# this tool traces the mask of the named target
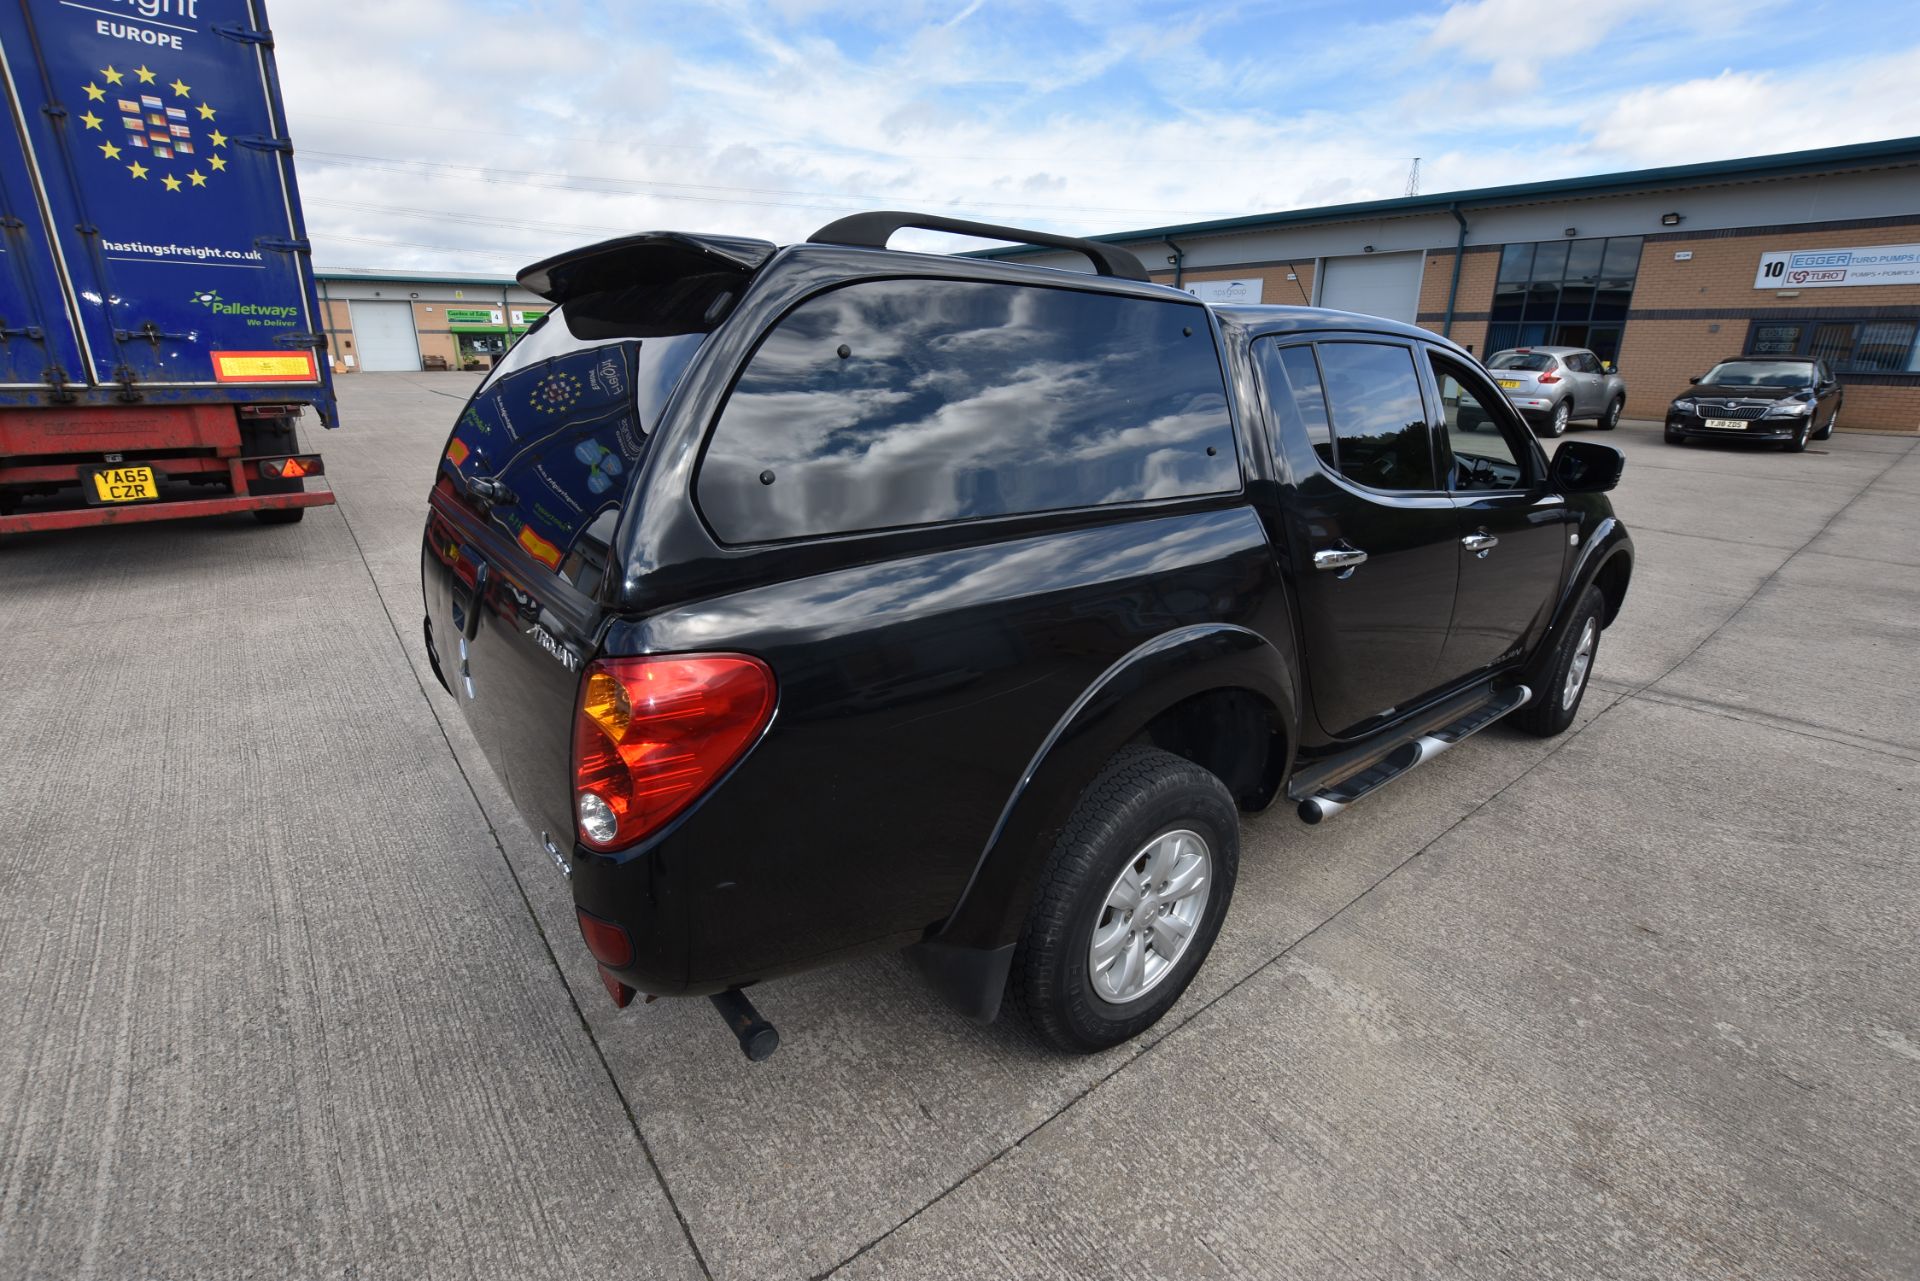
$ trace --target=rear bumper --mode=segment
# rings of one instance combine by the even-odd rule
[[[165,500],[120,506],[87,507],[0,516],[0,534],[49,531],[94,526],[130,524],[262,510],[313,507],[335,503],[332,492],[322,492],[237,496],[209,499]]]
[[[1555,405],[1560,402],[1554,398],[1529,395],[1509,395],[1507,398],[1510,405],[1530,422],[1544,421],[1550,418]]]

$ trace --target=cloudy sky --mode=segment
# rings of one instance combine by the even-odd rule
[[[317,264],[508,272],[562,247],[635,230],[671,227],[797,240],[844,211],[891,206],[1086,234],[1403,194],[1414,155],[1427,192],[1875,140],[1920,132],[1920,36],[1906,4],[1755,0],[1620,0],[1593,6],[1507,0],[1162,4],[1115,0],[1027,3],[1014,0],[776,0],[769,4],[603,0],[277,0],[271,12]]]

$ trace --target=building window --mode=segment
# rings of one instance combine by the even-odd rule
[[[1822,320],[1810,322],[1754,322],[1749,328],[1746,355],[1801,355],[1824,360],[1840,374],[1920,374],[1920,320]]]
[[[1612,237],[1504,245],[1492,304],[1486,349],[1489,354],[1512,347],[1553,344],[1586,347],[1605,361],[1616,361],[1637,272],[1642,242],[1641,237]]]

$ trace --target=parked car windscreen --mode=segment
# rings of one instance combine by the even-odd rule
[[[1555,362],[1554,357],[1548,353],[1508,351],[1498,353],[1489,361],[1488,367],[1492,369],[1508,369],[1541,372],[1553,369]]]
[[[1717,365],[1702,378],[1701,382],[1712,385],[1771,387],[1803,387],[1812,382],[1812,365],[1804,362],[1760,361],[1725,361]]]

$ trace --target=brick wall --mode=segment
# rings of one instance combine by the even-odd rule
[[[438,356],[445,360],[449,369],[459,369],[457,342],[448,328],[444,312],[448,305],[496,308],[500,306],[499,302],[462,303],[448,304],[436,302],[426,303],[415,301],[413,305],[413,317],[420,353],[424,364],[427,357]]]
[[[347,354],[356,352],[352,340],[352,327],[349,303],[345,300],[328,300],[322,304],[323,328],[328,337],[328,351],[335,374],[351,372],[343,359]]]
[[[1183,285],[1201,281],[1229,279],[1259,278],[1263,281],[1261,298],[1262,304],[1305,305],[1312,296],[1313,284],[1313,259],[1306,259],[1291,268],[1283,264],[1276,266],[1212,268],[1184,271],[1181,276]],[[1170,270],[1149,272],[1154,283],[1173,285],[1174,273]],[[1297,275],[1297,280],[1287,280],[1289,273]]]
[[[1629,386],[1628,417],[1662,418],[1668,401],[1717,360],[1742,353],[1753,320],[1920,319],[1920,286],[1863,286],[1827,289],[1754,289],[1754,280],[1762,252],[1920,242],[1920,215],[1901,225],[1776,232],[1752,229],[1697,234],[1663,233],[1646,238],[1619,361]],[[1840,425],[1857,429],[1920,433],[1920,377],[1897,383],[1849,381]],[[1487,322],[1499,260],[1498,246],[1470,246],[1463,259],[1452,337],[1484,357]],[[1442,327],[1453,262],[1452,249],[1430,251],[1419,304],[1419,323],[1438,332]]]

